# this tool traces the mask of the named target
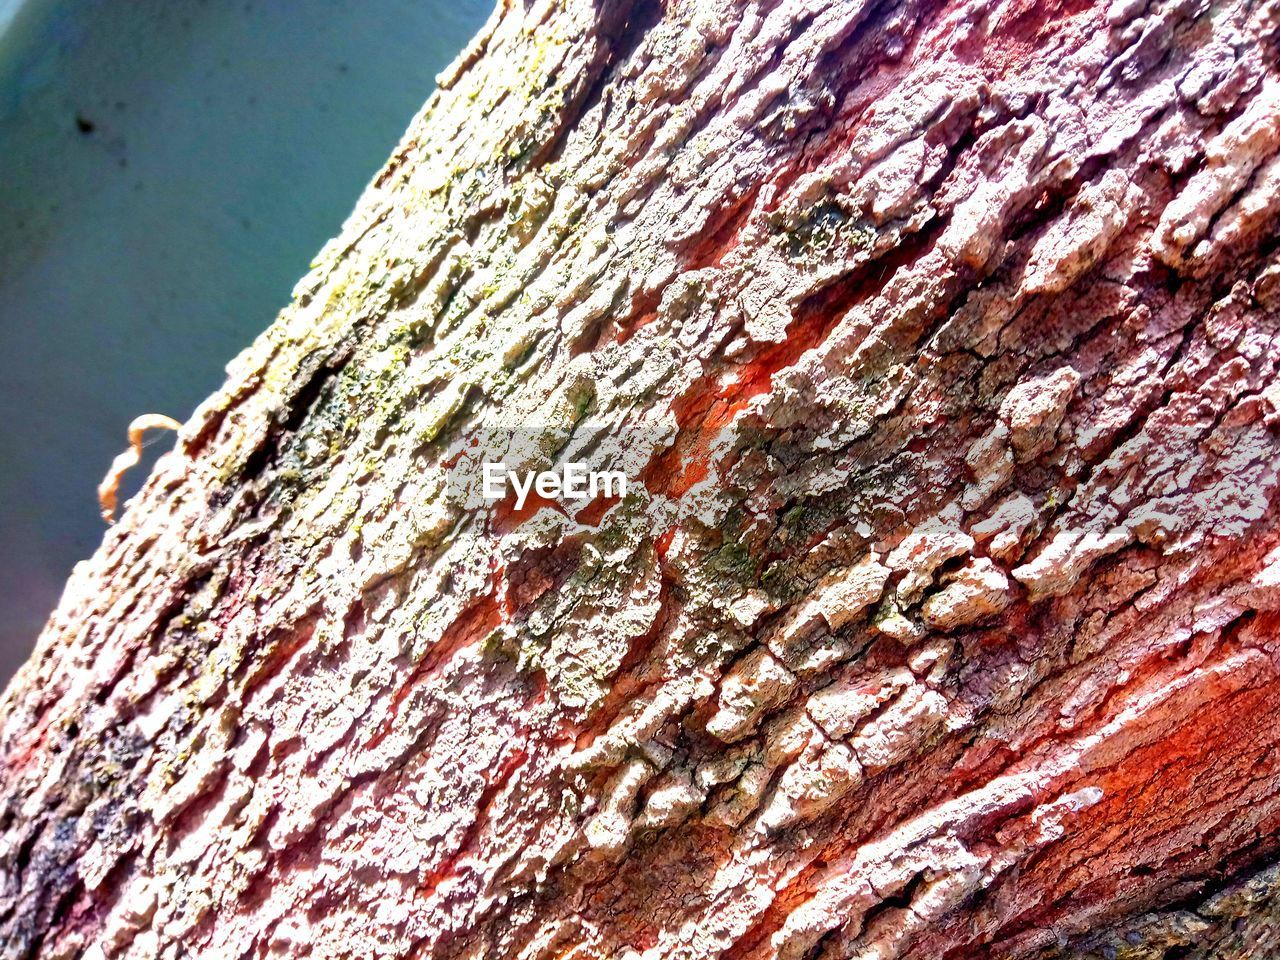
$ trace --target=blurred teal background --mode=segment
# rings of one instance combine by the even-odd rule
[[[224,365],[271,321],[315,253],[338,227],[434,85],[434,78],[486,19],[492,0],[239,0],[0,0],[0,520],[0,685],[26,657],[74,562],[92,554],[105,529],[97,514],[96,485],[125,442],[127,423],[140,412],[166,413],[181,420],[222,382]],[[124,495],[133,494],[150,464],[130,475]]]

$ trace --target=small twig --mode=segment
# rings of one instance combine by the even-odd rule
[[[117,504],[118,490],[121,479],[125,473],[139,462],[143,444],[143,435],[145,431],[153,429],[179,430],[181,426],[179,422],[167,416],[158,414],[145,414],[135,418],[130,424],[128,430],[129,448],[114,458],[110,469],[98,488],[98,493],[102,518],[109,524],[113,523]]]

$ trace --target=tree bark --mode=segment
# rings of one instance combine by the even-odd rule
[[[453,66],[274,325],[230,365],[227,385],[196,412],[94,557],[82,564],[3,705],[0,940],[8,957],[832,958],[1269,957],[1280,951],[1280,532],[1276,525],[1280,430],[1280,86],[1276,0],[648,2],[505,3]],[[631,478],[625,498],[486,504],[473,480],[482,459],[528,469],[575,457]]]

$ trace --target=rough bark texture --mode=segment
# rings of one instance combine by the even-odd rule
[[[502,8],[453,68],[274,326],[232,364],[226,387],[202,406],[93,559],[82,565],[3,707],[0,942],[11,957],[1245,958],[1280,952],[1280,531],[1277,527],[1280,329],[1280,85],[1276,0],[1073,0],[547,3]],[[487,507],[454,473],[512,438],[513,425],[548,455],[575,451],[637,479],[622,501]]]

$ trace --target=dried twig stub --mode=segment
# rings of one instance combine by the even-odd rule
[[[139,462],[142,450],[142,439],[145,431],[153,429],[179,430],[182,424],[172,418],[161,414],[145,414],[137,417],[130,423],[128,430],[130,447],[115,457],[107,474],[99,485],[98,494],[102,518],[109,524],[113,523],[117,504],[119,483],[124,474]]]

